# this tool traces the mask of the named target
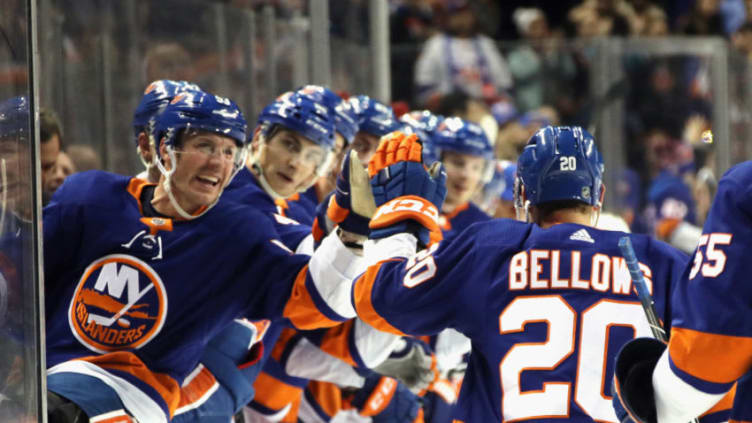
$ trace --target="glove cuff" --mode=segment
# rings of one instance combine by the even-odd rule
[[[379,229],[394,225],[396,223],[407,220],[412,220],[419,223],[431,232],[440,232],[438,221],[439,214],[436,206],[431,202],[418,196],[412,195],[408,195],[395,198],[378,207],[368,226],[372,229]]]

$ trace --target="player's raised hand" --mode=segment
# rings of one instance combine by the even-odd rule
[[[365,237],[369,234],[369,222],[375,211],[376,207],[370,185],[369,176],[365,167],[359,159],[355,151],[351,150],[344,160],[336,182],[336,188],[317,209],[317,214],[314,226],[314,238],[321,238],[332,230],[335,225],[348,232]],[[316,237],[317,232],[322,235]]]
[[[438,223],[439,211],[446,194],[446,175],[439,161],[428,170],[422,163],[422,144],[416,135],[406,135],[398,131],[383,137],[376,152],[369,162],[368,171],[371,181],[371,187],[377,209],[370,223],[371,232],[370,238],[374,239],[383,238],[398,233],[406,232],[413,233],[424,245],[428,245],[433,241],[442,239]]]

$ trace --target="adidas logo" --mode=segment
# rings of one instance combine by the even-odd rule
[[[593,243],[595,242],[589,234],[585,229],[580,229],[572,234],[569,238],[571,240],[582,241],[586,242]]]

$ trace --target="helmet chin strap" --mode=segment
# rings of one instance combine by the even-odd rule
[[[274,190],[265,178],[262,167],[258,161],[257,154],[250,155],[249,161],[252,168],[256,175],[260,185],[265,192],[274,199],[283,199],[285,198]]]

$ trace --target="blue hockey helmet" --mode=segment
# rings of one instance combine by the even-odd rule
[[[442,120],[440,116],[434,114],[426,110],[421,111],[413,111],[402,115],[399,120],[404,125],[403,132],[410,134],[416,134],[422,142],[423,148],[423,159],[425,164],[430,164],[439,160],[433,137],[437,128]]]
[[[603,159],[596,146],[593,136],[581,127],[562,127],[548,126],[541,129],[532,136],[518,159],[517,180],[515,191],[515,198],[518,207],[523,207],[520,187],[524,187],[526,199],[531,206],[553,201],[574,200],[600,207],[602,184],[602,175],[604,170]]]
[[[355,135],[358,131],[358,121],[357,116],[350,103],[344,100],[332,90],[326,87],[315,85],[305,85],[294,92],[309,97],[318,103],[326,106],[334,117],[335,130],[346,140],[348,144],[352,142]]]
[[[487,160],[493,160],[493,148],[484,131],[478,124],[456,117],[451,117],[443,120],[433,135],[433,140],[440,152],[453,151],[470,155],[482,157]]]
[[[148,134],[155,121],[155,117],[164,110],[176,94],[185,91],[201,91],[197,85],[184,81],[176,81],[164,79],[155,81],[148,85],[134,113],[132,124],[134,131],[134,135],[137,141],[139,133],[146,131]]]
[[[365,95],[361,95],[350,99],[350,102],[358,118],[359,132],[364,132],[379,137],[379,138],[397,130],[401,130],[403,126],[397,119],[394,114],[392,108]]]
[[[293,92],[284,94],[264,108],[258,118],[258,123],[266,135],[276,124],[302,135],[326,149],[331,150],[334,145],[334,134],[335,128],[333,115],[326,106],[315,101],[310,97]]]
[[[478,124],[456,117],[451,117],[443,120],[434,133],[432,138],[435,148],[436,153],[440,158],[445,151],[450,151],[484,158],[486,162],[482,180],[484,183],[488,183],[493,176],[494,166],[493,160],[494,156],[493,148],[485,132]]]
[[[6,100],[0,103],[0,139],[7,139],[16,138],[21,139],[27,143],[30,139],[29,134],[31,125],[30,121],[31,115],[27,98],[23,96],[17,96]]]
[[[247,123],[242,113],[236,104],[231,100],[201,91],[189,91],[177,94],[166,107],[162,113],[157,116],[154,134],[158,140],[170,148],[174,148],[178,137],[184,130],[196,129],[216,133],[233,139],[240,148],[244,147],[247,140]]]

